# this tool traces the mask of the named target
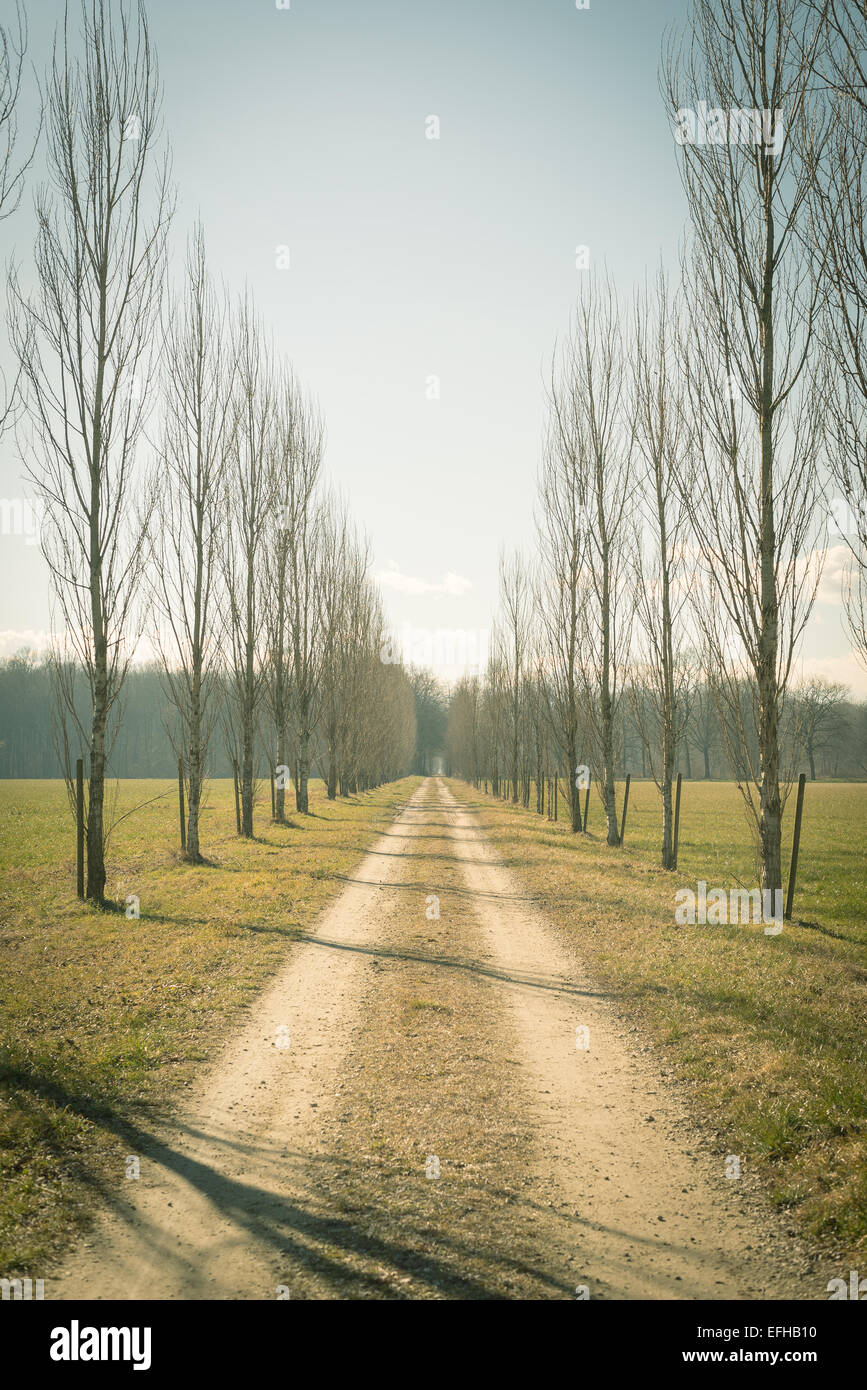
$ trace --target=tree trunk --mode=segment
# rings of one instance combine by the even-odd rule
[[[201,668],[200,659],[194,657],[192,689],[191,694],[188,802],[186,840],[186,856],[191,862],[201,863],[199,839],[199,818],[203,778],[201,740]]]
[[[285,722],[285,716],[281,704],[277,732],[277,767],[288,768],[288,737]],[[282,824],[286,824],[286,771],[277,777],[275,788],[275,822]]]
[[[761,576],[761,620],[758,657],[759,745],[761,772],[760,805],[760,835],[762,862],[762,887],[765,893],[774,894],[782,888],[781,855],[781,829],[782,809],[779,776],[778,690],[777,685],[778,635],[778,600],[775,569],[776,545],[774,510],[774,450],[773,427],[774,393],[773,295],[774,285],[774,257],[773,182],[769,177],[765,189],[765,260],[762,310],[760,323],[762,339],[762,385],[760,401],[761,450],[761,509],[760,532]]]
[[[249,717],[245,717],[242,738],[241,789],[241,834],[246,838],[253,838],[253,747],[252,722]]]
[[[105,692],[107,681],[104,671],[97,670],[91,741],[87,818],[87,874],[86,897],[100,904],[104,902],[106,877],[104,857],[104,797],[105,763],[104,753],[106,716],[104,710]]]
[[[610,619],[608,566],[606,557],[604,569],[603,588],[604,598],[602,679],[601,684],[600,701],[602,775],[602,796],[607,825],[607,843],[611,846],[619,845],[619,830],[617,822],[614,776],[614,738],[612,702],[610,690]]]
[[[297,752],[296,789],[296,808],[299,813],[309,814],[309,793],[308,789],[309,767],[309,739],[306,731],[302,731]]]
[[[663,733],[663,770],[661,784],[663,811],[662,867],[666,869],[673,869],[675,865],[673,838],[673,807],[672,786],[674,778],[674,742],[672,730],[666,727]]]

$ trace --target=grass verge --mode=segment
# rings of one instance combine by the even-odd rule
[[[685,783],[679,868],[672,873],[658,867],[661,820],[655,786],[632,783],[625,846],[611,849],[603,840],[601,803],[591,795],[588,835],[572,836],[564,826],[455,782],[455,792],[472,806],[500,853],[561,926],[575,934],[590,973],[666,1053],[691,1094],[697,1114],[712,1126],[728,1149],[761,1178],[774,1201],[808,1232],[856,1262],[867,1257],[867,883],[864,872],[867,785],[811,784],[807,789],[795,919],[776,937],[765,936],[763,925],[675,925],[675,891],[704,879],[710,888],[753,887],[753,853],[736,788],[724,783]],[[786,816],[789,838],[794,811],[793,801]]]
[[[185,863],[177,846],[176,783],[126,780],[118,787],[118,823],[110,845],[108,895],[119,902],[138,897],[140,918],[95,909],[75,897],[74,837],[63,785],[52,781],[0,781],[0,1199],[0,1273],[41,1277],[44,1264],[86,1220],[95,1191],[116,1186],[127,1148],[123,1139],[125,1122],[161,1112],[215,1054],[269,975],[279,967],[297,931],[307,929],[420,780],[412,777],[364,795],[328,802],[321,782],[312,783],[310,816],[294,815],[292,827],[277,826],[259,809],[253,842],[235,835],[232,783],[212,782],[202,824],[203,867]]]

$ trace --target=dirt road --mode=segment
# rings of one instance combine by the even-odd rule
[[[197,1092],[162,1131],[138,1136],[139,1180],[118,1179],[117,1197],[45,1289],[52,1298],[559,1298],[818,1298],[818,1276],[805,1275],[803,1252],[784,1240],[772,1217],[725,1175],[725,1155],[711,1151],[695,1133],[677,1097],[644,1054],[635,1054],[610,1004],[585,980],[571,939],[564,939],[498,858],[473,817],[438,778],[427,780],[371,850],[313,933],[292,945],[286,965],[257,1003],[248,1026],[224,1048]]]

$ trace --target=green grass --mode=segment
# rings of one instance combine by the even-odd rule
[[[822,924],[825,929],[840,927],[867,945],[867,876],[864,857],[867,850],[867,783],[810,783],[806,785],[793,916]],[[731,783],[683,782],[682,787],[678,866],[676,873],[683,886],[694,885],[699,878],[721,887],[756,886],[755,853],[742,796]],[[649,859],[659,859],[662,829],[659,796],[652,782],[631,783],[625,840],[627,848],[646,851]],[[788,880],[796,796],[795,788],[785,810],[783,838],[784,887]],[[602,806],[591,792],[590,831],[599,834],[602,824]],[[618,786],[618,808],[622,808],[622,786]]]
[[[309,927],[380,829],[419,782],[409,778],[366,795],[328,802],[321,781],[311,784],[311,816],[293,815],[293,828],[274,826],[260,802],[252,843],[235,836],[232,783],[212,783],[202,821],[201,846],[210,863],[196,867],[182,860],[177,842],[176,783],[132,780],[120,784],[117,807],[120,820],[109,847],[107,895],[118,902],[137,895],[141,914],[137,920],[79,902],[75,895],[74,834],[63,785],[53,781],[0,781],[0,1272],[42,1277],[42,1263],[86,1218],[94,1191],[117,1189],[133,1126],[152,1117],[216,1054],[224,1037],[283,958],[298,931]]]
[[[327,803],[321,784],[313,784],[310,818],[293,814],[294,829],[274,827],[260,804],[254,842],[236,838],[231,784],[213,784],[201,839],[211,864],[194,868],[179,857],[174,783],[122,783],[118,810],[134,812],[120,823],[109,850],[109,895],[140,897],[139,921],[78,903],[74,890],[74,840],[63,786],[55,782],[0,782],[0,1272],[42,1277],[47,1258],[85,1220],[95,1193],[117,1191],[133,1126],[149,1124],[212,1058],[300,930],[308,927],[419,779],[408,779],[367,796]],[[807,784],[795,919],[778,938],[765,938],[761,926],[676,927],[673,892],[700,879],[727,888],[754,882],[754,855],[738,792],[726,783],[684,783],[679,870],[670,875],[658,867],[660,819],[654,786],[632,783],[625,848],[611,849],[601,842],[602,808],[593,792],[587,838],[458,785],[475,802],[496,844],[554,916],[575,933],[588,966],[671,1060],[725,1153],[737,1153],[766,1183],[770,1196],[807,1230],[864,1262],[867,1245],[867,881],[864,870],[867,785]],[[431,1008],[431,1000],[411,1000],[411,1013]]]
[[[679,866],[671,874],[660,868],[661,812],[654,784],[632,783],[624,848],[605,845],[601,803],[591,792],[588,835],[572,836],[565,827],[456,784],[459,794],[470,796],[500,852],[567,930],[574,933],[587,966],[600,984],[616,993],[615,1002],[658,1044],[689,1088],[696,1111],[709,1124],[723,1153],[737,1153],[764,1182],[771,1198],[812,1235],[863,1262],[867,1247],[867,877],[864,873],[867,784],[807,784],[794,918],[778,937],[766,937],[761,924],[676,926],[675,891],[704,879],[709,887],[755,886],[755,858],[740,795],[729,783],[688,783],[683,786]],[[785,863],[788,868],[795,799],[785,815]]]

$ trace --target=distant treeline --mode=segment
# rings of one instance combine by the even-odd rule
[[[0,774],[3,778],[60,777],[64,772],[57,740],[56,704],[50,663],[21,653],[0,663]],[[172,714],[156,665],[132,669],[122,697],[122,716],[110,760],[111,774],[120,777],[167,777],[177,773],[177,763],[166,725]],[[214,738],[212,776],[231,776],[231,763],[220,738]],[[82,716],[86,718],[86,702],[82,688]]]
[[[25,652],[0,662],[0,778],[59,777],[63,772],[55,731],[55,705],[50,664]],[[160,669],[155,665],[133,667],[124,688],[122,716],[110,760],[111,774],[122,778],[175,776],[177,765],[168,730],[173,711],[165,696]],[[797,720],[801,769],[819,779],[867,779],[867,702],[812,700],[806,716]],[[731,779],[732,774],[714,702],[701,687],[692,702],[686,736],[680,756],[680,769],[687,778]],[[446,725],[449,696],[428,673],[413,670],[410,674],[416,700],[417,742],[414,771],[430,773],[434,756],[447,749]],[[618,770],[636,776],[649,775],[643,740],[626,701],[620,708],[617,747]],[[212,742],[210,776],[228,777],[233,774],[224,741],[217,733]],[[271,729],[262,729],[261,771],[267,771],[266,747],[272,745]]]
[[[867,702],[855,702],[838,693],[840,689],[820,680],[789,693],[789,716],[783,723],[781,743],[785,764],[813,779],[867,780]],[[688,713],[676,770],[693,779],[731,779],[734,775],[730,756],[725,743],[718,711],[710,691],[700,686],[694,693]],[[642,776],[650,775],[647,750],[628,703],[621,711],[618,754],[622,771]],[[753,762],[758,764],[758,749],[755,738],[750,739]]]
[[[55,691],[50,661],[23,652],[0,662],[0,778],[54,778],[64,775],[58,739]],[[177,758],[168,729],[178,714],[166,696],[161,668],[156,664],[132,667],[124,686],[120,704],[109,725],[116,731],[109,760],[109,775],[122,778],[168,777],[177,775]],[[210,743],[208,776],[232,777],[232,765],[219,727]],[[259,752],[259,775],[268,775],[268,752],[273,757],[274,734],[271,722],[263,715]],[[88,719],[87,689],[83,679],[80,683],[82,720]],[[317,744],[313,764],[316,775],[322,775]],[[80,750],[70,750],[73,760]]]
[[[557,707],[550,682],[540,677],[508,683],[497,660],[482,678],[461,679],[450,693],[445,741],[447,770],[476,783],[490,780],[496,795],[501,782],[523,789],[525,806],[533,783],[539,784],[557,770],[565,777],[571,763],[550,713]],[[847,687],[816,676],[790,689],[778,730],[783,774],[804,772],[809,779],[867,780],[867,703],[849,700]],[[671,770],[689,779],[736,780],[743,785],[760,765],[757,730],[751,719],[751,692],[745,682],[742,691],[742,718],[732,718],[730,705],[720,701],[705,680],[680,692],[680,729]],[[611,767],[613,776],[651,777],[660,770],[661,749],[648,710],[653,698],[647,687],[635,682],[613,708]],[[593,748],[586,715],[577,730],[576,744],[594,775],[586,750]],[[573,756],[570,769],[573,775],[583,758]]]

